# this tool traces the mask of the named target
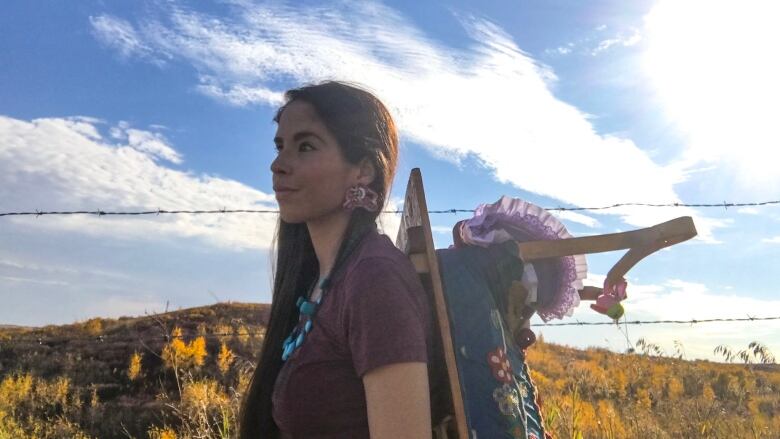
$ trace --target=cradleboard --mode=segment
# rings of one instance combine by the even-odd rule
[[[396,246],[410,258],[428,294],[432,317],[438,329],[433,351],[437,354],[429,362],[432,425],[435,439],[523,438],[540,439],[546,436],[535,387],[531,381],[525,360],[524,345],[516,337],[517,324],[526,323],[530,317],[525,310],[511,308],[514,281],[522,276],[524,263],[540,259],[627,249],[626,253],[607,274],[607,279],[620,279],[640,260],[658,250],[686,240],[697,234],[691,217],[681,217],[649,228],[621,233],[545,241],[518,242],[514,241],[487,247],[469,246],[436,250],[434,246],[420,169],[414,168],[409,178]],[[594,300],[602,291],[596,287],[584,287],[579,293],[581,300]]]

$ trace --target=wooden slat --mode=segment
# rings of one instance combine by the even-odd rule
[[[607,273],[607,277],[613,283],[623,276],[642,259],[659,250],[687,240],[697,235],[696,229],[691,216],[678,218],[647,228],[626,232],[556,240],[519,242],[517,244],[520,257],[526,262],[540,259],[572,255],[597,253],[625,249],[630,249]]]
[[[686,240],[696,236],[696,230],[691,217],[681,217],[647,228],[626,232],[547,241],[532,241],[517,243],[523,260],[528,261],[553,257],[604,252],[646,246],[652,246],[660,249]]]
[[[419,168],[414,168],[411,172],[407,186],[401,223],[395,245],[409,255],[418,273],[428,273],[431,281],[432,295],[434,299],[436,317],[441,337],[455,417],[455,423],[458,439],[469,439],[463,397],[460,385],[446,302],[431,231],[421,174]]]
[[[578,292],[581,300],[590,301],[595,301],[602,292],[602,288],[598,287],[589,286],[585,286],[580,290]]]

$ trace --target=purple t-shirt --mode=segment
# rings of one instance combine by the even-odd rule
[[[410,361],[428,362],[431,352],[433,329],[429,303],[421,282],[410,261],[386,235],[371,231],[345,261],[345,266],[326,292],[313,322],[313,327],[302,346],[293,352],[281,369],[273,390],[273,417],[285,438],[369,438],[365,393],[362,378],[365,373],[379,366]]]

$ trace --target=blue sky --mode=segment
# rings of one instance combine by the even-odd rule
[[[470,209],[508,194],[545,206],[595,206],[626,202],[671,203],[758,201],[780,199],[778,114],[780,59],[776,51],[778,8],[775,2],[576,1],[397,2],[160,2],[3,2],[0,25],[0,211],[48,210],[275,209],[268,165],[274,157],[272,116],[284,89],[327,78],[356,81],[375,91],[392,109],[402,133],[401,159],[392,196],[397,208],[411,167],[422,168],[430,209]],[[34,325],[67,323],[96,316],[115,317],[228,301],[270,301],[269,249],[275,218],[269,214],[123,217],[55,216],[0,217],[0,323]],[[780,248],[780,207],[709,209],[631,207],[559,215],[574,236],[633,230],[685,215],[694,216],[700,237],[649,257],[629,273],[629,319],[681,319],[780,315],[775,276]],[[690,357],[708,357],[719,343],[741,348],[756,339],[780,354],[780,324],[765,323],[630,327],[629,340],[645,337],[671,351],[674,340],[681,341]],[[546,339],[577,346],[626,347],[626,336],[613,327],[540,328]],[[436,247],[449,246],[451,225],[469,214],[433,214]],[[619,253],[589,256],[590,284],[599,284]],[[572,317],[586,322],[605,319],[582,305]],[[382,219],[388,234],[395,237],[398,220],[391,214]]]

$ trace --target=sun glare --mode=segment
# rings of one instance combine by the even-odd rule
[[[670,117],[687,137],[687,159],[693,162],[714,161],[727,164],[735,171],[739,181],[747,186],[778,190],[780,186],[780,173],[777,169],[776,158],[780,156],[779,111],[780,93],[780,50],[777,45],[780,40],[780,2],[774,0],[718,1],[707,0],[695,1],[660,0],[646,17],[647,49],[643,61],[643,66],[657,90]]]

